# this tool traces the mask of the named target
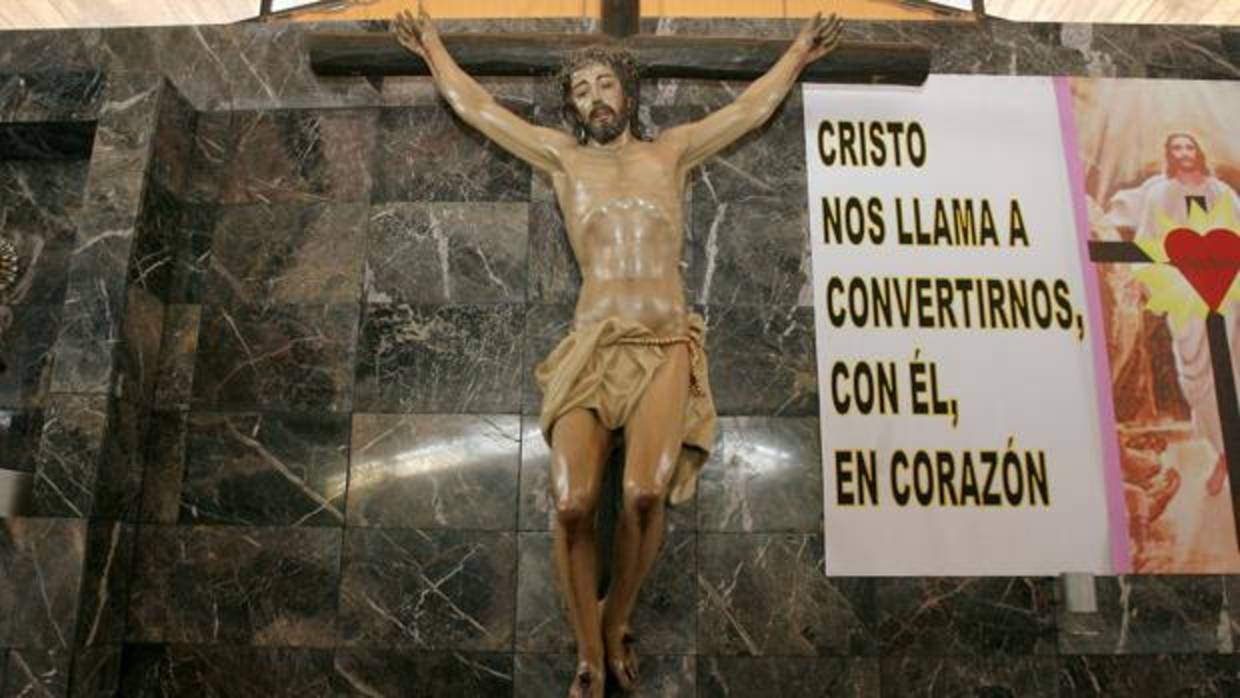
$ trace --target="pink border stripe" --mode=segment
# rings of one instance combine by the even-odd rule
[[[1131,561],[1127,513],[1123,493],[1109,363],[1104,342],[1098,339],[1097,330],[1103,328],[1097,273],[1089,259],[1088,242],[1091,234],[1086,206],[1085,181],[1080,155],[1078,133],[1076,126],[1068,77],[1055,77],[1054,81],[1066,164],[1068,169],[1070,191],[1074,205],[1074,214],[1083,269],[1090,327],[1095,329],[1090,338],[1093,355],[1109,522],[1110,546],[1114,574],[1131,573]]]

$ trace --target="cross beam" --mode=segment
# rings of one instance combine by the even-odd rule
[[[788,48],[789,40],[641,35],[626,37],[621,44],[632,52],[642,69],[642,77],[752,80],[764,74]],[[443,35],[443,41],[456,62],[471,75],[508,76],[554,75],[570,52],[586,46],[615,40],[605,35],[536,33],[484,34],[461,33]],[[843,42],[833,53],[807,66],[800,76],[802,81],[846,83],[923,84],[929,72],[931,55],[929,47],[914,44],[871,42]],[[394,35],[387,33],[364,33],[316,32],[308,35],[307,42],[312,70],[322,76],[363,75],[430,75],[425,61],[400,45]]]

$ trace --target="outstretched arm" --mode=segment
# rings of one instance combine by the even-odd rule
[[[462,119],[515,156],[542,170],[553,171],[560,169],[560,152],[576,143],[570,135],[552,129],[536,126],[519,117],[501,105],[480,85],[457,65],[445,48],[429,16],[419,2],[417,18],[406,10],[397,14],[395,27],[398,39],[406,48],[423,58],[430,68],[436,87],[451,107]]]
[[[746,133],[767,121],[786,96],[804,67],[833,50],[838,45],[842,23],[834,13],[825,21],[820,13],[806,23],[787,51],[765,75],[755,81],[731,104],[697,121],[668,130],[662,138],[680,142],[682,146],[681,167],[687,171],[729,145]]]

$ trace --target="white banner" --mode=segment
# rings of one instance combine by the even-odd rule
[[[1054,85],[1052,79],[934,75],[922,89],[805,85],[804,101],[824,474],[826,567],[830,575],[1041,575],[1067,572],[1109,573],[1107,510],[1080,241],[1076,233]]]

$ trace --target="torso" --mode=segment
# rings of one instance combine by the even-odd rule
[[[675,153],[657,143],[633,141],[618,148],[577,147],[563,157],[564,170],[552,177],[571,245],[581,271],[583,283],[576,308],[575,323],[579,329],[613,316],[638,322],[662,337],[676,335],[685,330],[686,314],[680,265],[683,243],[683,175],[677,168]]]

